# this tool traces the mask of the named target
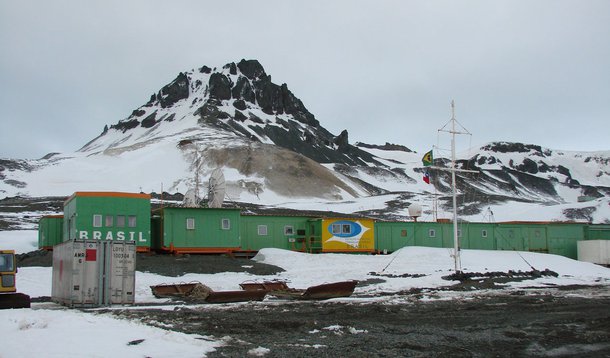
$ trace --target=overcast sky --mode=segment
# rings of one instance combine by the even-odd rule
[[[610,149],[610,0],[483,1],[309,1],[56,1],[0,0],[0,157],[38,158],[50,152],[73,152],[100,133],[105,124],[113,124],[126,117],[181,72],[206,65],[213,68],[244,59],[258,59],[276,84],[285,83],[326,128],[335,134],[348,128],[350,142],[398,143],[422,153],[438,142],[437,131],[450,117],[450,100],[456,99],[456,117],[472,134],[472,146],[499,140],[531,143],[554,149],[586,151]]]

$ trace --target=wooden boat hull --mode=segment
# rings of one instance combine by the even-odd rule
[[[158,298],[171,298],[194,302],[217,303],[230,303],[235,302],[258,301],[263,300],[268,291],[254,291],[215,291],[204,285],[198,282],[191,283],[169,284],[163,284],[154,286],[150,286],[154,296]]]
[[[277,281],[269,281],[257,283],[255,282],[246,282],[239,285],[246,291],[266,291],[271,295],[280,298],[303,300],[323,300],[327,299],[351,296],[358,282],[354,280],[345,281],[323,284],[309,287],[306,289],[296,289],[288,287],[285,282]]]

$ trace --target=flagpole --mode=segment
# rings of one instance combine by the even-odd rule
[[[452,128],[451,132],[452,136],[451,144],[452,158],[451,166],[452,184],[453,217],[453,225],[454,247],[454,262],[455,270],[456,274],[461,272],[461,266],[460,253],[458,232],[457,215],[457,204],[456,181],[456,174],[455,176],[456,168],[455,139],[456,130],[455,125],[455,105],[453,99],[451,102],[452,117],[451,120],[452,124]]]
[[[465,132],[461,132],[456,129],[456,125],[457,121],[455,117],[455,104],[453,100],[451,102],[451,110],[452,112],[450,121],[451,125],[450,129],[445,129],[449,123],[449,122],[442,128],[438,131],[448,132],[452,135],[451,144],[451,165],[449,169],[441,167],[437,167],[433,166],[432,168],[442,170],[447,170],[451,171],[451,176],[453,216],[453,227],[454,249],[454,263],[455,273],[458,274],[462,272],[461,268],[460,249],[458,232],[457,211],[457,199],[456,176],[456,172],[478,173],[478,171],[459,169],[456,166],[456,153],[455,134],[471,134],[466,130],[464,129]]]

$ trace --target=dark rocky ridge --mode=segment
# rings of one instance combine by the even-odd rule
[[[109,127],[124,132],[139,126],[150,129],[162,120],[170,121],[174,118],[157,118],[155,112],[142,119],[145,107],[171,108],[186,99],[193,104],[202,103],[195,112],[199,117],[199,124],[219,128],[256,141],[257,137],[251,134],[251,130],[261,137],[267,137],[275,144],[303,155],[319,163],[339,163],[351,165],[382,165],[372,155],[349,143],[347,129],[336,136],[325,129],[315,117],[289,89],[285,83],[280,85],[274,84],[258,60],[242,60],[238,63],[229,63],[222,67],[230,73],[203,66],[198,72],[210,74],[208,83],[204,84],[197,80],[192,83],[189,73],[180,73],[177,78],[153,95],[146,105],[133,111],[129,117]],[[289,115],[293,120],[286,120],[276,117],[276,121],[281,125],[268,125],[248,109],[259,108],[267,115]],[[231,101],[236,109],[234,116],[219,109],[225,101]],[[205,88],[206,97],[202,98],[193,95],[193,89]],[[237,76],[236,81],[232,80],[231,76]],[[246,124],[248,120],[255,124]]]

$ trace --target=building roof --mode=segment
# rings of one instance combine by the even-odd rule
[[[115,192],[98,192],[96,191],[88,192],[82,191],[84,192],[76,192],[66,199],[66,203],[70,201],[76,197],[110,197],[129,198],[133,198],[146,199],[150,200],[151,197],[150,194],[140,193]]]

